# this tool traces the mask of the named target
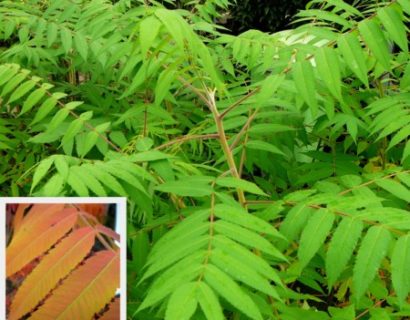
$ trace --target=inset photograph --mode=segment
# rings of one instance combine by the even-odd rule
[[[5,306],[4,312],[6,320],[49,320],[62,319],[71,320],[75,319],[88,320],[125,320],[126,293],[125,282],[125,266],[126,258],[125,237],[126,211],[124,198],[56,198],[51,199],[43,198],[27,198],[19,200],[18,198],[3,198],[1,204],[5,214],[5,234],[3,238],[5,242]]]

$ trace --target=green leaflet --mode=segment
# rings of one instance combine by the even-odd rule
[[[64,27],[62,27],[60,31],[60,33],[63,49],[67,55],[72,47],[72,35],[71,30],[68,29]]]
[[[264,79],[261,84],[260,91],[257,95],[254,96],[254,101],[259,104],[263,104],[274,95],[285,79],[285,75],[281,75],[273,74]]]
[[[150,16],[141,22],[139,32],[140,34],[139,43],[140,41],[141,51],[145,59],[147,56],[148,51],[151,47],[153,44],[155,39],[159,32],[161,26],[161,22],[156,18],[154,16]]]
[[[36,84],[40,79],[41,78],[34,78],[25,82],[18,87],[11,95],[8,101],[8,103],[11,103],[17,100],[30,91]]]
[[[370,313],[371,318],[370,316],[369,320],[390,320],[392,319],[391,314],[390,312],[383,308],[371,308],[369,313]]]
[[[410,265],[410,235],[408,234],[403,236],[402,236],[397,240],[392,254],[391,261],[391,266],[392,280],[393,286],[395,290],[400,303],[403,307],[410,291],[410,273],[408,269]]]
[[[162,192],[173,193],[180,196],[186,196],[199,197],[211,195],[213,191],[212,187],[207,183],[203,183],[197,182],[193,184],[194,181],[186,180],[180,180],[176,181],[169,181],[155,187],[155,189]]]
[[[66,119],[69,114],[69,110],[67,108],[63,108],[56,113],[51,120],[47,128],[47,131],[45,132],[51,132],[58,128],[57,127],[61,125],[62,122]]]
[[[186,246],[189,241],[197,240],[201,240],[203,238],[201,236],[209,233],[210,225],[203,219],[203,215],[199,213],[199,219],[195,217],[195,219],[191,217],[187,218],[187,222],[184,221],[183,226],[176,231],[173,229],[167,233],[164,237],[159,240],[156,245],[152,250],[150,254],[149,264],[161,260],[163,256],[168,254],[170,251],[175,250],[175,246]],[[165,240],[161,239],[165,238]]]
[[[401,172],[396,175],[399,180],[409,187],[410,187],[410,173],[408,172]]]
[[[257,232],[274,236],[274,237],[286,240],[284,236],[278,232],[279,231],[267,222],[257,217],[247,213],[244,209],[238,208],[226,205],[221,204],[216,206],[215,207],[214,212],[217,218],[221,218],[225,221],[228,221],[246,228],[253,230]]]
[[[240,260],[233,258],[230,254],[217,249],[212,252],[211,258],[211,262],[218,268],[237,280],[245,284],[278,300],[280,300],[280,298],[274,287],[270,284],[268,280],[264,278],[253,269],[253,268],[246,265],[242,264]]]
[[[323,47],[318,49],[317,53],[315,55],[315,61],[317,64],[317,69],[320,76],[326,85],[328,89],[333,96],[340,101],[342,101],[342,85],[340,69],[339,62],[339,58],[336,52],[328,47]]]
[[[85,135],[85,139],[83,143],[82,148],[79,148],[78,151],[79,156],[84,157],[87,155],[96,144],[99,138],[99,136],[97,132],[95,131],[90,131]]]
[[[154,161],[158,160],[171,158],[171,156],[165,153],[161,152],[157,150],[151,150],[149,151],[141,152],[134,154],[130,156],[129,160],[135,162],[145,162]]]
[[[87,188],[91,191],[97,196],[98,196],[102,197],[107,196],[107,192],[99,181],[83,167],[81,166],[75,166],[70,168],[71,171],[74,171],[77,176],[82,177],[82,180]]]
[[[21,83],[24,81],[29,74],[30,72],[27,70],[23,69],[22,71],[21,69],[17,75],[13,76],[13,78],[9,80],[3,88],[1,95],[3,97],[10,93],[13,90]]]
[[[199,282],[197,290],[197,299],[207,319],[218,320],[224,320],[225,318],[220,304],[217,297],[209,286],[204,282]]]
[[[1,86],[6,83],[16,75],[20,68],[20,66],[16,64],[6,64],[1,66],[3,67],[3,68],[0,73],[0,86]]]
[[[57,173],[51,177],[47,182],[42,189],[42,191],[41,195],[44,196],[51,197],[56,196],[60,196],[64,186],[64,183],[65,179],[63,179],[59,173]]]
[[[74,44],[76,49],[85,62],[86,60],[87,62],[88,52],[88,46],[87,41],[84,35],[79,31],[77,31],[74,35]]]
[[[410,86],[410,64],[407,64],[407,65],[404,69],[403,73],[400,79],[400,88],[403,92],[404,91]]]
[[[228,131],[236,128],[241,127],[246,123],[247,118],[242,116],[237,116],[229,118],[225,120],[224,121],[224,127],[225,131]],[[203,133],[215,133],[217,132],[217,128],[215,124],[203,131]]]
[[[396,2],[398,2],[404,11],[408,14],[410,14],[410,2],[407,0],[399,0]]]
[[[278,308],[281,312],[281,320],[294,320],[298,319],[309,320],[328,320],[330,319],[327,313],[322,311],[318,311],[318,310],[312,308],[310,309],[306,309],[300,308],[296,306],[288,306],[284,304],[280,305],[278,305]],[[354,320],[352,319],[342,319],[345,320]],[[333,317],[332,320],[334,320]]]
[[[403,163],[410,155],[410,141],[408,141],[405,146],[402,156],[401,162]]]
[[[291,193],[284,196],[283,199],[284,200],[291,202],[300,202],[303,200],[307,199],[311,196],[315,194],[318,191],[314,189],[307,189],[305,190],[299,190]],[[300,208],[300,206],[303,206],[303,203],[299,203],[294,207],[292,208],[296,208],[296,207]],[[290,214],[286,215],[289,216],[289,215]]]
[[[332,12],[324,11],[316,9],[311,9],[309,10],[303,10],[298,13],[298,16],[302,17],[306,16],[307,17],[314,17],[323,20],[338,24],[342,26],[347,29],[351,28],[351,22],[344,18],[342,16]]]
[[[189,234],[193,228],[203,225],[203,222],[209,219],[210,214],[210,210],[208,208],[207,210],[195,211],[193,212],[180,223],[174,227],[168,232],[159,239],[154,247],[151,252],[151,256],[155,255],[157,251],[159,251],[161,247],[165,246],[170,243],[172,239],[175,239],[185,235]]]
[[[296,87],[298,91],[301,95],[304,100],[311,109],[312,116],[315,117],[318,112],[318,104],[315,92],[316,92],[316,89],[314,71],[312,66],[310,62],[305,60],[302,60],[295,63],[293,67],[293,75]]]
[[[213,81],[215,85],[220,91],[224,91],[224,85],[219,76],[219,70],[218,72],[215,66],[214,61],[214,60],[208,48],[199,38],[195,38],[196,42],[192,42],[192,47],[195,48],[196,53],[197,53],[201,63],[204,69]]]
[[[138,309],[140,311],[153,305],[164,299],[180,286],[198,277],[200,272],[204,268],[202,265],[206,252],[202,251],[198,251],[193,255],[191,255],[175,264],[155,279],[150,290]]]
[[[248,267],[252,268],[264,277],[273,281],[278,285],[283,286],[282,282],[276,271],[262,258],[248,250],[236,242],[225,236],[219,234],[214,236],[212,242],[215,247],[225,252]]]
[[[333,213],[325,209],[318,209],[312,216],[308,221],[305,227],[302,232],[300,240],[300,245],[298,251],[298,257],[300,264],[300,270],[302,270],[311,260],[322,245],[323,244],[331,229],[335,218]]]
[[[357,32],[348,33],[342,34],[338,37],[338,47],[341,52],[343,56],[345,61],[351,70],[360,80],[364,84],[369,88],[369,83],[367,73],[368,72],[366,64],[365,56],[358,38]]]
[[[123,188],[115,178],[110,174],[104,170],[100,170],[95,167],[96,166],[90,165],[84,165],[83,167],[88,170],[90,174],[91,174],[104,185],[113,191],[118,195],[125,196],[127,195],[126,191]]]
[[[218,268],[210,264],[207,264],[204,278],[207,283],[225,299],[235,307],[246,315],[250,318],[256,320],[261,320],[263,319],[257,306],[254,302],[226,273],[222,271]]]
[[[353,6],[346,3],[342,0],[328,0],[328,3],[338,9],[341,9],[352,15],[356,15],[363,18],[364,17],[362,13],[357,9]]]
[[[280,132],[295,131],[295,129],[290,126],[280,124],[272,123],[262,123],[258,124],[253,124],[251,128],[249,128],[249,132],[256,134],[268,135],[273,134]]]
[[[211,55],[207,47],[192,30],[190,25],[178,14],[174,11],[162,9],[156,9],[155,14],[165,27],[181,50],[185,50],[185,44],[192,52],[192,53],[200,59],[204,68],[216,85],[217,87],[222,89],[222,83],[215,68]]]
[[[54,161],[53,157],[49,157],[41,161],[37,167],[34,173],[32,182],[30,192],[31,193],[44,176],[47,174],[50,168]]]
[[[47,33],[47,46],[50,47],[53,45],[57,38],[58,33],[58,29],[57,25],[53,22],[52,22],[48,24]]]
[[[363,227],[363,223],[359,220],[345,216],[339,224],[334,233],[326,255],[326,271],[329,289],[331,288],[347,265],[360,238]]]
[[[280,227],[280,232],[290,241],[295,240],[303,229],[308,219],[315,214],[315,210],[307,206],[303,203],[300,203],[290,209]]]
[[[172,67],[168,67],[159,75],[157,83],[155,89],[155,105],[160,105],[168,93],[172,84],[176,77],[175,73]]]
[[[377,13],[379,18],[383,25],[386,29],[389,35],[393,40],[404,52],[408,52],[408,42],[407,37],[406,28],[404,24],[400,13],[399,12],[400,8],[396,5],[390,5],[380,9]]]
[[[352,305],[343,308],[339,308],[331,307],[329,309],[329,313],[331,314],[332,318],[332,320],[355,320],[355,307],[352,303]]]
[[[136,148],[137,150],[142,152],[150,150],[153,145],[153,140],[147,137],[146,137],[139,139],[136,144]]]
[[[136,271],[140,273],[142,269],[146,262],[147,257],[151,247],[148,233],[143,231],[138,231],[136,235],[132,237],[132,260],[133,264],[136,269]]]
[[[259,140],[251,140],[246,143],[246,148],[264,151],[285,156],[285,153],[284,153],[277,147],[269,143]]]
[[[71,167],[67,178],[67,182],[77,195],[83,197],[88,197],[89,195],[88,189],[86,185],[83,181],[83,177],[78,174],[78,171],[75,170],[75,167]]]
[[[172,294],[168,302],[168,303],[165,315],[165,320],[189,320],[194,313],[197,307],[198,303],[196,299],[196,294],[198,287],[198,282],[190,282],[181,286],[176,290]]]
[[[240,226],[238,226],[229,222],[221,220],[217,220],[214,224],[215,231],[224,235],[231,239],[243,244],[249,247],[258,249],[266,253],[271,255],[277,259],[284,261],[287,261],[286,257],[267,240],[261,236]]]
[[[58,173],[60,174],[63,179],[67,179],[69,173],[69,169],[70,169],[66,159],[65,156],[61,156],[59,155],[54,157],[54,164],[56,168]]]
[[[222,186],[226,187],[237,188],[247,192],[259,195],[266,195],[257,185],[251,182],[245,180],[232,177],[222,177],[217,179],[216,180],[216,184]]]
[[[142,179],[142,181],[149,181],[155,183],[156,183],[156,181],[151,174],[142,167],[142,166],[138,165],[126,160],[125,161],[121,160],[113,160],[109,162],[112,167],[116,168],[120,167],[124,172],[124,170],[131,174],[136,176],[137,177]]]
[[[396,197],[401,199],[407,202],[410,202],[410,190],[401,184],[394,180],[390,179],[376,179],[375,182],[376,184]]]
[[[383,112],[377,116],[374,122],[375,126],[384,128],[379,133],[377,140],[379,140],[391,134],[399,131],[408,124],[410,123],[410,116],[407,115],[404,106],[403,108],[399,107],[395,108],[395,114],[391,117],[384,112]],[[375,128],[372,132],[376,132]],[[383,119],[383,115],[384,117],[386,119]]]
[[[143,64],[139,69],[137,73],[134,76],[133,74],[133,79],[129,87],[125,91],[120,98],[122,99],[123,98],[127,97],[132,94],[143,84],[146,79],[147,73],[146,68]],[[126,71],[125,69],[124,72]]]
[[[410,124],[408,125],[406,125],[399,130],[392,138],[388,146],[388,150],[390,149],[401,142],[406,139],[410,136]]]
[[[156,256],[160,256],[154,260],[154,257],[150,256],[149,262],[149,266],[144,275],[143,279],[148,278],[184,258],[202,249],[206,249],[210,241],[210,238],[208,234],[202,235],[191,234],[192,237],[184,237],[177,241],[173,241],[171,246],[167,246],[166,249],[162,250],[156,252]],[[206,226],[204,231],[208,231],[208,227]]]
[[[39,108],[31,124],[32,125],[40,121],[48,115],[55,107],[59,99],[65,96],[65,94],[61,93],[54,93],[51,97],[45,100]]]
[[[128,142],[128,141],[123,132],[119,131],[112,131],[109,135],[110,140],[112,141],[120,147],[123,148]]]
[[[108,151],[100,148],[102,142],[106,146],[105,142],[103,139],[105,136],[104,132],[110,127],[110,122],[106,122],[99,125],[92,129],[91,129],[83,124],[89,131],[84,135],[76,135],[77,145],[77,152],[81,157],[85,157],[91,150],[95,145],[99,149],[102,154],[104,154]],[[85,118],[82,118],[81,115],[80,117],[83,121],[83,123]]]
[[[177,44],[180,49],[184,50],[185,41],[192,46],[195,42],[193,37],[193,33],[186,21],[178,14],[174,11],[163,9],[159,9],[155,11],[155,14],[159,19],[165,27]]]
[[[390,70],[390,54],[387,42],[381,29],[378,21],[374,18],[372,19],[367,19],[362,21],[358,24],[358,28],[364,40],[368,46],[370,50],[374,55],[378,62],[382,65],[385,70]]]
[[[126,182],[137,189],[149,196],[149,195],[146,190],[146,189],[141,183],[138,177],[137,177],[120,167],[116,167],[108,165],[100,164],[102,165],[96,164],[97,168],[100,168],[111,174],[111,175],[120,179]]]
[[[11,68],[9,64],[1,64],[0,67],[0,78],[2,79],[4,75],[8,73],[8,71],[9,73]],[[1,81],[3,82],[0,82],[0,85],[6,81],[0,80]]]
[[[75,120],[71,122],[61,141],[61,145],[63,145],[74,139],[75,136],[80,132],[84,125],[84,121],[81,119],[75,119]]]
[[[404,103],[410,99],[410,94],[406,92],[407,93],[400,93],[396,95],[389,96],[383,97],[379,99],[376,100],[367,106],[368,111],[366,115],[372,115],[379,112],[385,111],[390,108],[399,107]]]
[[[40,101],[46,94],[46,90],[51,88],[52,86],[48,84],[43,84],[40,88],[30,93],[30,95],[26,98],[21,111],[19,115],[21,116],[23,114],[27,112],[32,109],[32,107]]]
[[[359,248],[353,271],[353,287],[356,301],[359,301],[368,288],[371,282],[374,278],[380,266],[382,259],[385,257],[391,237],[390,233],[385,228],[378,226],[372,226],[367,232]]]

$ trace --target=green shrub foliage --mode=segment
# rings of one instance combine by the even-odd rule
[[[227,0],[192,1],[190,9],[167,9],[155,1],[57,0],[0,1],[0,178],[2,195],[70,196],[128,196],[128,319],[284,319],[404,319],[410,316],[410,213],[410,75],[408,43],[409,0],[361,2],[359,8],[341,0],[313,1],[296,18],[300,26],[294,30],[269,34],[254,29],[233,37],[213,22],[229,5]]]

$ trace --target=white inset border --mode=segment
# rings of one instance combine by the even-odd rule
[[[6,205],[9,204],[32,203],[64,203],[68,204],[85,203],[93,203],[116,204],[116,215],[117,213],[115,230],[120,236],[121,241],[120,248],[120,320],[126,320],[127,292],[126,280],[127,276],[126,268],[127,224],[127,204],[126,197],[0,197],[0,319],[6,319],[6,234]]]

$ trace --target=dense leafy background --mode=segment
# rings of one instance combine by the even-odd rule
[[[408,25],[410,1],[366,1],[351,5],[340,0],[312,1],[296,16],[297,29],[270,34],[251,29],[235,37],[214,23],[229,8],[227,0],[194,1],[173,11],[153,1],[60,0],[56,1],[0,1],[0,110],[1,194],[52,196],[125,195],[129,200],[128,314],[131,319],[401,319],[409,316],[410,266],[410,145]]]

